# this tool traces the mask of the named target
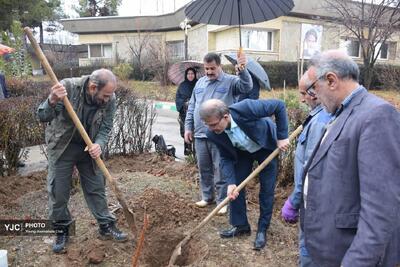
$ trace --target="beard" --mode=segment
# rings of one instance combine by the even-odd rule
[[[334,97],[325,95],[319,97],[323,106],[325,107],[326,111],[332,114],[337,110],[338,106],[336,103],[336,99]]]
[[[96,103],[94,104],[99,107],[104,107],[106,104],[107,103],[103,100],[99,98],[99,92],[96,92],[95,95],[91,96],[92,103]]]

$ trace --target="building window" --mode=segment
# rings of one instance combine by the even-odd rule
[[[357,40],[341,40],[341,49],[345,50],[349,56],[358,58],[360,57],[361,49],[360,42]],[[378,59],[385,60],[389,59],[389,44],[387,43],[382,43],[384,44],[378,43],[380,44],[377,44],[375,49],[375,53],[378,53],[378,51],[381,47],[381,49],[377,57]]]
[[[91,44],[89,45],[88,46],[88,50],[89,58],[112,58],[112,45],[110,44]]]
[[[345,50],[349,56],[359,58],[361,49],[360,48],[360,42],[357,40],[341,40],[341,44],[340,45],[341,49]]]
[[[389,47],[388,43],[382,43],[384,44],[379,43],[376,47],[375,49],[376,53],[381,47],[381,49],[379,53],[377,58],[379,59],[386,60],[390,57],[388,57],[389,55]]]
[[[179,59],[183,59],[184,57],[184,41],[171,41],[166,43],[168,52],[170,57],[172,58]]]
[[[242,30],[242,44],[243,48],[255,50],[268,51],[272,51],[273,49],[273,32],[271,31],[260,30],[244,29],[246,30]]]
[[[351,40],[348,46],[348,52],[351,57],[360,57],[360,42],[358,41],[353,40],[352,42]]]

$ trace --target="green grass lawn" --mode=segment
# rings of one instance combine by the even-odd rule
[[[395,91],[393,90],[389,91],[375,90],[371,90],[370,92],[375,94],[380,97],[386,100],[392,104],[399,110],[400,110],[400,91]]]
[[[130,80],[122,83],[126,83],[128,87],[131,88],[141,96],[150,99],[173,102],[175,101],[175,97],[176,91],[178,86],[172,85],[162,87],[158,82],[140,81],[134,80]],[[285,90],[280,88],[269,91],[262,89],[260,93],[260,98],[266,99],[267,98],[277,98],[284,99],[287,97],[293,98],[293,95],[298,95],[297,88],[289,88]],[[400,92],[393,90],[370,90],[370,92],[375,94],[383,98],[393,104],[396,108],[400,110]],[[49,78],[46,76],[40,76],[33,79],[40,80],[45,80]]]
[[[139,81],[133,80],[129,80],[128,83],[128,87],[132,88],[133,90],[141,96],[144,97],[157,100],[164,101],[174,102],[175,100],[175,96],[177,88],[177,86],[173,85],[163,87],[157,82]]]
[[[139,81],[133,80],[129,80],[127,83],[129,87],[133,89],[137,93],[141,96],[151,99],[174,102],[175,100],[175,96],[178,86],[172,85],[162,87],[158,82]],[[260,98],[279,98],[283,99],[287,96],[291,95],[293,98],[293,94],[297,94],[297,89],[291,88],[286,90],[280,89],[275,89],[271,91],[263,90],[260,93]]]
[[[178,87],[174,85],[162,87],[158,82],[137,81],[131,80],[128,83],[129,87],[130,87],[140,95],[148,98],[162,101],[166,101],[175,102],[175,94]],[[281,89],[275,89],[271,91],[262,90],[260,93],[260,98],[266,99],[267,98],[279,98],[283,99],[289,96],[297,93],[297,88],[289,88],[285,90]],[[383,98],[393,104],[396,108],[400,110],[400,92],[392,90],[385,91],[379,90],[370,90],[370,92],[375,94]]]

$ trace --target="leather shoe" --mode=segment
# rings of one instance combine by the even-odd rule
[[[61,232],[57,232],[56,237],[56,238],[54,241],[52,249],[54,253],[65,253],[66,251],[66,246],[69,240],[69,238],[68,229],[56,229],[60,231]]]
[[[128,234],[123,232],[120,230],[115,226],[115,222],[111,222],[107,224],[100,225],[99,230],[99,238],[103,240],[107,240],[112,239],[118,242],[124,242],[128,240]]]
[[[257,232],[255,241],[254,242],[254,250],[260,250],[265,247],[266,243],[266,232]]]
[[[221,231],[220,233],[220,237],[223,238],[232,238],[236,236],[247,235],[248,237],[251,233],[251,229],[249,225],[244,225],[240,226],[234,226],[230,229]]]

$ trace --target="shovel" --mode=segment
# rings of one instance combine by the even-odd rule
[[[135,237],[136,230],[136,226],[133,212],[129,209],[127,204],[124,198],[115,181],[112,177],[105,165],[102,159],[99,157],[95,159],[98,166],[106,178],[111,187],[115,194],[117,199],[121,205],[123,209],[124,215],[128,223],[129,227]],[[24,30],[32,45],[46,72],[50,77],[53,83],[55,84],[59,82],[46,58],[33,35],[29,27],[25,27]],[[89,149],[93,144],[91,140],[79,119],[74,110],[68,98],[69,97],[64,97],[63,100],[64,105],[68,113],[86,144]]]
[[[215,216],[221,208],[228,204],[230,200],[227,196],[211,213],[192,230],[188,233],[184,239],[176,246],[169,261],[168,266],[173,266],[178,258],[182,253],[182,247],[186,245],[204,225],[209,222],[211,218]],[[268,165],[272,159],[274,159],[279,153],[279,148],[277,148],[240,184],[234,191],[238,192],[242,189]],[[289,141],[294,140],[303,128],[301,124],[289,137]]]

